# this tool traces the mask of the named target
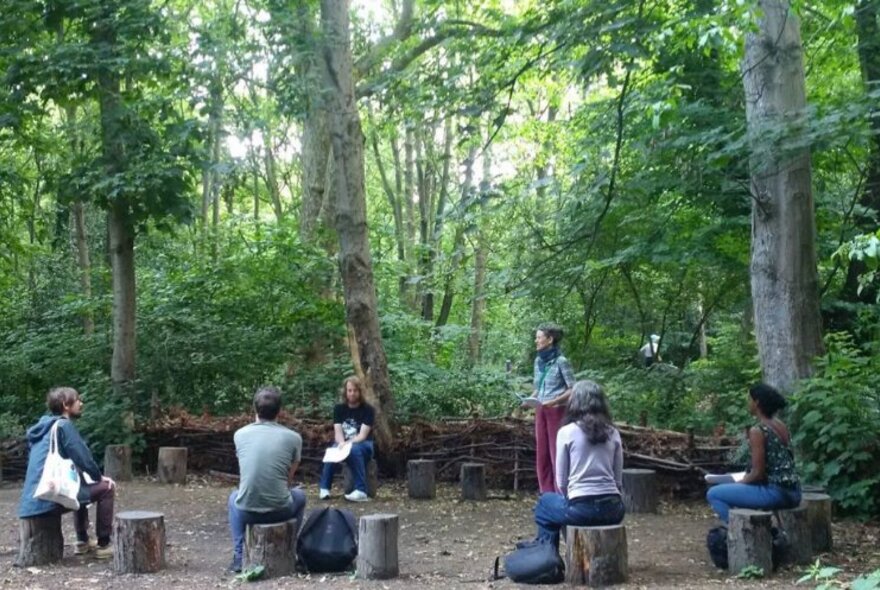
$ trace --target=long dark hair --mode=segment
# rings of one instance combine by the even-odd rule
[[[566,423],[576,423],[586,435],[588,440],[592,444],[598,444],[606,442],[609,438],[613,427],[612,416],[604,392],[599,384],[589,380],[583,380],[575,383],[567,406]]]

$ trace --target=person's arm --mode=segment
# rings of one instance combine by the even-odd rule
[[[359,432],[352,440],[353,443],[358,443],[367,440],[369,436],[375,421],[375,410],[370,405],[365,405],[364,408],[361,425]]]
[[[350,442],[354,443],[358,443],[367,440],[372,429],[371,425],[362,424],[358,435],[353,438]]]
[[[294,446],[288,473],[287,483],[289,488],[292,486],[294,481],[296,472],[301,462],[302,444],[302,437],[298,433],[294,433]]]
[[[569,442],[562,432],[557,434],[556,447],[556,470],[555,477],[557,486],[563,495],[567,497],[568,493],[568,487],[570,463],[569,450]]]
[[[288,487],[292,486],[295,479],[295,475],[298,468],[301,462],[297,460],[292,462],[289,468],[288,475]]]
[[[763,483],[766,479],[766,464],[765,437],[762,431],[757,427],[752,427],[749,431],[749,443],[751,458],[751,467],[740,483],[750,484],[755,483]]]
[[[613,475],[618,489],[622,492],[623,488],[622,483],[622,475],[624,458],[623,455],[622,441],[618,433],[616,436],[617,439],[614,452],[613,463]]]
[[[557,366],[561,376],[566,386],[565,392],[543,404],[548,407],[563,406],[567,404],[572,394],[572,388],[576,381],[572,367],[568,360],[561,356],[557,361]]]
[[[59,447],[64,450],[64,454],[83,472],[87,474],[96,483],[102,480],[102,473],[99,467],[93,458],[92,454],[79,434],[73,423],[66,419],[62,419],[59,424],[58,431],[59,438],[58,439]]]
[[[343,433],[342,424],[338,423],[334,423],[334,441],[338,446],[342,446],[345,442]]]

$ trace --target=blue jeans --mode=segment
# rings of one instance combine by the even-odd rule
[[[354,443],[348,456],[344,461],[351,469],[354,486],[354,489],[367,493],[366,474],[366,465],[371,459],[373,455],[373,441],[366,440],[358,443]],[[331,487],[336,463],[324,463],[319,485],[320,489],[325,489],[329,490]]]
[[[551,542],[558,547],[560,530],[564,525],[583,526],[601,526],[618,524],[623,520],[625,513],[625,508],[619,495],[590,496],[570,500],[558,493],[549,492],[541,495],[534,509],[535,519],[538,530],[538,541]]]
[[[759,485],[738,483],[717,484],[709,489],[706,495],[708,502],[724,523],[728,522],[730,508],[744,508],[760,510],[770,510],[794,508],[800,504],[801,498],[801,491],[799,487],[793,488],[785,488],[775,485]]]
[[[297,530],[301,524],[306,501],[306,496],[304,490],[293,487],[290,491],[290,503],[285,508],[269,512],[254,512],[240,509],[234,504],[239,490],[233,490],[228,499],[228,516],[233,545],[233,563],[240,566],[241,564],[244,540],[247,524],[266,524],[284,522],[291,519],[297,519]]]

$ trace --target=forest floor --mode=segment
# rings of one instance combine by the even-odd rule
[[[4,520],[0,534],[0,588],[30,589],[83,588],[123,588],[127,590],[177,588],[192,590],[236,587],[247,585],[224,571],[232,557],[224,507],[232,486],[227,482],[193,475],[186,486],[165,486],[145,477],[121,485],[117,500],[117,511],[139,509],[165,512],[167,569],[155,575],[119,576],[112,574],[112,562],[74,556],[72,518],[65,517],[65,558],[59,566],[18,568],[12,566],[17,550],[18,524],[15,516],[21,487],[11,483],[0,484],[0,514]],[[438,588],[495,588],[516,587],[508,580],[488,581],[494,558],[511,550],[516,540],[535,536],[531,513],[535,494],[512,494],[498,490],[490,491],[490,500],[481,503],[459,502],[457,486],[439,484],[437,500],[427,501],[408,500],[403,482],[381,481],[378,498],[367,504],[348,504],[338,496],[320,505],[344,505],[358,515],[373,513],[397,513],[400,517],[400,578],[386,581],[357,581],[349,574],[296,576],[250,583],[256,589],[309,587],[319,581],[324,588],[341,589],[373,588],[386,590],[411,587]],[[712,587],[793,588],[805,568],[786,569],[765,580],[749,581],[735,579],[710,565],[705,547],[705,535],[715,520],[704,502],[662,503],[659,515],[627,515],[626,520],[631,581],[620,588],[707,588]],[[880,567],[880,525],[837,520],[834,525],[835,552],[822,556],[822,563],[844,568],[848,578]],[[318,505],[316,485],[308,486],[309,508]]]

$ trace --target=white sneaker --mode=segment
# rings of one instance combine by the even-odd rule
[[[346,500],[353,502],[368,502],[370,497],[364,492],[359,490],[355,490],[350,493],[344,496]]]
[[[329,499],[331,494],[329,489],[321,488],[319,490],[319,499],[323,500],[328,499]]]

